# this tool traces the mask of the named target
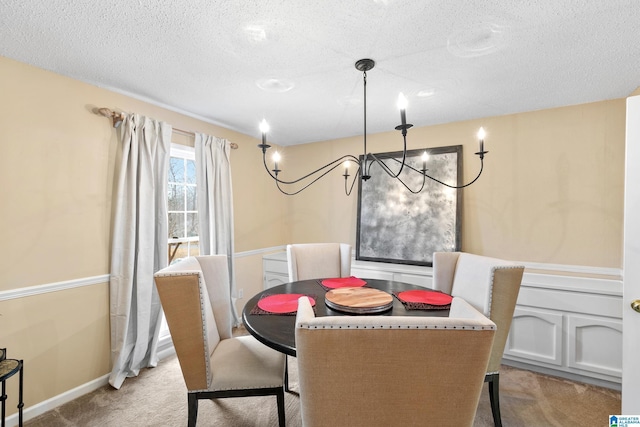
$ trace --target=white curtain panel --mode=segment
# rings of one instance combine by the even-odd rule
[[[121,126],[121,160],[114,203],[115,207],[113,233],[110,281],[110,300],[112,371],[108,382],[118,390],[127,377],[137,376],[141,368],[157,366],[157,347],[162,311],[154,280],[154,273],[167,266],[168,236],[167,199],[167,182],[172,126],[134,113],[126,116]]]
[[[204,134],[195,133],[195,152],[197,195],[197,202],[199,222],[200,255],[215,255],[226,254],[228,261],[231,298],[229,302],[233,315],[234,324],[238,325],[240,320],[234,304],[237,298],[234,269],[234,237],[233,204],[230,157],[230,141]]]

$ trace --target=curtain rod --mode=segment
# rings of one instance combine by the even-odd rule
[[[103,116],[112,119],[113,127],[118,127],[124,118],[122,113],[114,111],[108,108],[102,107],[104,108],[98,108],[94,109],[95,113]],[[195,136],[195,133],[192,131],[183,130],[178,128],[173,128],[174,131],[191,136]],[[237,149],[238,145],[235,143],[230,143],[230,148]]]

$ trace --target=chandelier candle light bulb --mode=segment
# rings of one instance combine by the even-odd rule
[[[264,119],[260,122],[259,127],[259,128],[262,134],[262,144],[265,145],[266,143],[266,135],[269,130],[269,126],[265,119]]]
[[[281,155],[277,152],[279,151],[275,151],[272,157],[272,159],[274,162],[274,172],[277,174],[279,172],[278,167],[278,163],[281,159]]]
[[[478,131],[477,136],[479,140],[479,152],[482,153],[484,152],[484,139],[486,135],[486,133],[483,127],[479,127],[481,128]]]
[[[428,155],[427,151],[425,150],[421,157],[422,159],[422,169],[423,173],[426,172],[426,164],[429,156]]]
[[[403,94],[404,93],[400,93],[398,97],[397,105],[400,110],[401,118],[401,125],[404,126],[406,125],[406,109],[408,102],[406,98]]]

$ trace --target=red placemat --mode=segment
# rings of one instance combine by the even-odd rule
[[[408,291],[398,292],[398,299],[405,302],[421,303],[425,303],[433,305],[446,305],[450,304],[453,298],[449,295],[444,293],[426,290],[412,290]]]
[[[257,302],[256,308],[268,313],[275,314],[291,314],[297,312],[298,304],[298,299],[303,296],[307,296],[310,300],[312,306],[315,306],[315,298],[302,294],[275,294],[273,295],[269,295],[262,298]]]
[[[332,289],[346,287],[361,287],[366,285],[366,281],[353,276],[349,277],[341,278],[330,278],[322,280],[321,283],[324,287]]]
[[[412,291],[394,292],[393,294],[403,305],[408,310],[422,310],[445,309],[449,309],[453,298],[449,295],[439,291],[425,290],[410,290]]]

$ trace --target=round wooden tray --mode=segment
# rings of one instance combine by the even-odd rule
[[[393,304],[393,296],[386,292],[377,289],[364,287],[346,287],[329,290],[325,295],[325,303],[329,308],[340,311],[357,314],[366,314],[383,312],[392,308]]]

